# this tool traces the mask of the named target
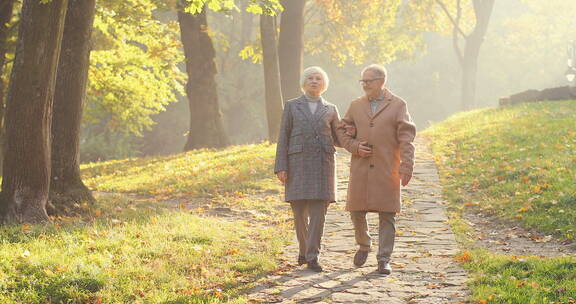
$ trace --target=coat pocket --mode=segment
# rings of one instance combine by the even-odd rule
[[[293,144],[295,145],[290,145],[288,149],[288,155],[298,153],[303,152],[303,145],[297,144]]]
[[[298,136],[303,134],[302,129],[298,128],[294,128],[296,129],[292,129],[290,133],[290,137],[293,137]]]

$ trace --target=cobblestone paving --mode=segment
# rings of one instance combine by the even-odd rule
[[[354,234],[348,213],[343,209],[348,179],[349,159],[350,155],[342,149],[338,153],[338,177],[339,201],[328,210],[320,264],[324,267],[324,272],[316,273],[295,265],[298,250],[295,242],[286,249],[286,258],[290,263],[284,272],[270,276],[261,284],[250,292],[249,297],[253,302],[276,303],[464,303],[468,293],[465,286],[467,274],[452,258],[459,250],[446,219],[437,172],[428,147],[423,139],[418,138],[416,142],[416,163],[414,176],[409,186],[403,189],[404,200],[403,211],[397,218],[397,238],[391,263],[393,271],[391,275],[381,275],[376,272],[376,259],[374,250],[363,267],[357,268],[351,263],[356,249]],[[377,214],[369,214],[369,220],[374,244],[377,244]]]

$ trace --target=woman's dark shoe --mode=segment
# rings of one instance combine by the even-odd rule
[[[322,272],[323,270],[323,269],[319,264],[317,260],[314,260],[307,263],[307,268],[313,271],[318,272]]]
[[[298,257],[298,261],[297,262],[299,266],[302,265],[306,264],[306,260],[304,256],[299,255]]]
[[[378,264],[378,271],[380,274],[384,274],[388,275],[391,274],[391,267],[389,263],[390,262],[384,261],[379,261]]]
[[[354,265],[358,267],[364,265],[367,259],[368,253],[368,251],[362,250],[358,250],[355,255],[354,258]]]

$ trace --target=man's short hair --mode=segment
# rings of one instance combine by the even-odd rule
[[[362,70],[361,74],[364,74],[364,72],[369,71],[373,72],[375,73],[377,77],[381,77],[384,78],[384,83],[386,83],[387,77],[387,71],[385,67],[381,65],[377,64],[372,64],[368,66],[367,66]]]

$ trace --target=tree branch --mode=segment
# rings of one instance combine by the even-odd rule
[[[461,0],[457,0],[457,10],[455,19],[451,14],[448,9],[444,3],[440,0],[435,0],[436,3],[441,7],[445,14],[449,19],[453,26],[452,37],[453,43],[453,47],[460,65],[463,65],[464,61],[464,56],[460,48],[459,43],[459,34],[463,36],[464,40],[468,36],[464,33],[460,27],[460,22],[462,14],[461,4]]]
[[[445,4],[440,0],[435,0],[435,1],[442,9],[453,25],[454,29],[461,35],[465,38],[467,36],[461,29],[459,23],[459,19],[458,22],[453,18]],[[459,11],[458,14],[462,13],[461,12],[460,4],[460,0],[458,2]]]
[[[305,28],[316,14],[317,14],[318,10],[315,5],[308,5],[308,7],[305,12],[304,17],[305,20],[304,23]]]

